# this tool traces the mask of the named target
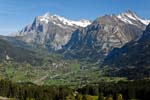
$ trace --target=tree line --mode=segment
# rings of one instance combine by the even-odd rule
[[[73,90],[69,88],[66,86],[38,86],[29,82],[25,83],[14,83],[8,80],[1,80],[0,83],[0,96],[11,98],[14,98],[14,100],[42,100],[66,100],[66,98],[68,95],[72,95],[73,94]]]
[[[97,83],[99,84],[88,85],[81,88],[73,89],[69,88],[69,86],[39,86],[29,82],[23,83],[14,83],[8,80],[0,80],[0,96],[11,98],[14,98],[14,100],[129,100],[133,99],[144,100],[150,100],[150,80],[146,79],[145,80],[127,81],[121,81],[116,83],[112,82],[107,83],[105,82]]]
[[[83,95],[98,95],[99,97],[99,99],[97,100],[129,100],[133,99],[144,100],[150,100],[150,80],[146,79],[142,80],[128,81],[121,81],[117,83],[111,82],[110,83],[102,82],[97,85],[88,85],[84,87],[77,89],[78,92]],[[119,98],[121,99],[118,99]]]

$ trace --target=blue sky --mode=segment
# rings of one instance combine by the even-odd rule
[[[51,12],[49,13],[60,15],[70,19],[76,20],[83,19],[89,19],[93,20],[97,17],[107,14],[111,14],[113,13],[117,14],[121,12],[125,11],[128,9],[132,10],[138,13],[141,17],[145,18],[150,19],[150,8],[149,3],[150,5],[150,0],[0,0],[0,34],[3,35],[7,35],[18,30],[22,28],[28,24],[32,23],[35,17],[35,16],[42,15],[47,12]]]

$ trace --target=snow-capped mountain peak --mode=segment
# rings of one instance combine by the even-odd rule
[[[87,20],[83,19],[85,20],[76,21],[67,19],[64,17],[62,17],[58,15],[52,15],[49,13],[47,13],[42,16],[37,17],[41,20],[40,21],[47,23],[52,22],[52,23],[57,25],[60,26],[66,25],[71,26],[85,27],[91,24],[91,21]]]
[[[147,25],[150,23],[150,20],[147,20],[139,17],[136,13],[131,11],[132,10],[127,10],[127,11],[118,15],[117,17],[124,22],[127,22],[125,23],[136,25],[137,23],[137,22],[142,24]]]
[[[13,36],[21,36],[23,41],[27,42],[28,43],[34,43],[36,45],[41,45],[50,49],[55,50],[61,49],[63,45],[64,45],[69,41],[72,34],[76,29],[85,27],[90,24],[91,24],[91,21],[87,20],[82,20],[76,21],[67,19],[58,15],[54,15],[50,13],[45,13],[45,14],[41,16],[37,16],[34,21],[31,25],[28,25],[20,31],[14,34],[16,35]]]

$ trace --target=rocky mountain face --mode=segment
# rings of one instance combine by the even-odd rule
[[[36,17],[34,21],[31,25],[27,25],[27,26],[17,33],[15,33],[15,36],[19,37],[22,40],[28,43],[33,44],[37,46],[42,46],[48,48],[50,50],[57,50],[62,48],[62,45],[64,45],[69,41],[72,32],[79,28],[85,27],[92,23],[88,20],[84,20],[76,21],[69,20],[63,17],[56,15],[51,15],[48,13],[44,14],[46,15]]]
[[[72,35],[71,39],[70,40],[64,47],[64,53],[65,57],[76,58],[80,58],[80,59],[84,58],[91,59],[95,61],[102,61],[110,51],[114,48],[121,47],[128,42],[132,40],[141,36],[143,30],[145,29],[147,20],[142,19],[140,18],[134,13],[130,11],[128,11],[119,15],[106,15],[98,18],[90,25],[86,27],[81,29],[77,29]]]
[[[150,59],[149,61],[150,57],[150,26],[149,24],[143,34],[139,40],[135,40],[128,43],[121,48],[117,48],[111,51],[107,57],[106,58],[104,64],[105,62],[105,66],[106,65],[117,67],[121,67],[134,66],[138,66],[142,67],[144,66],[148,67],[150,64]]]
[[[49,50],[50,51],[59,51],[64,54],[65,58],[76,58],[83,59],[85,58],[89,60],[101,62],[113,48],[119,48],[123,46],[125,44],[131,41],[131,40],[139,38],[144,30],[145,30],[146,26],[150,21],[141,18],[135,13],[129,10],[125,12],[118,15],[106,15],[98,18],[94,21],[91,24],[91,22],[87,20],[73,21],[57,15],[51,15],[48,13],[44,14],[46,15],[36,17],[33,23],[32,24],[27,26],[16,34],[15,35],[17,38],[35,46],[41,46]]]
[[[139,17],[136,13],[131,11],[132,10],[127,10],[127,11],[118,15],[117,17],[124,22],[130,24],[134,25],[140,28],[143,27],[141,28],[145,28],[145,25],[148,25],[150,22],[150,20],[143,19]]]
[[[112,76],[123,77],[127,77],[129,79],[141,79],[150,77],[150,44],[150,25],[148,25],[142,36],[138,40],[134,40],[128,43],[121,48],[116,48],[111,51],[106,58],[103,63],[103,66],[109,66],[110,70],[107,71],[107,75]]]

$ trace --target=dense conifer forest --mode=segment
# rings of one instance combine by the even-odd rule
[[[150,85],[150,80],[145,80],[127,81],[125,82],[121,81],[117,83],[105,83],[103,82],[91,85],[83,86],[85,87],[75,88],[73,89],[68,86],[39,86],[29,82],[27,83],[14,83],[10,81],[6,80],[1,80],[0,83],[0,94],[1,96],[11,98],[11,100],[131,100],[135,99],[142,100],[150,100],[150,90],[149,83]]]

